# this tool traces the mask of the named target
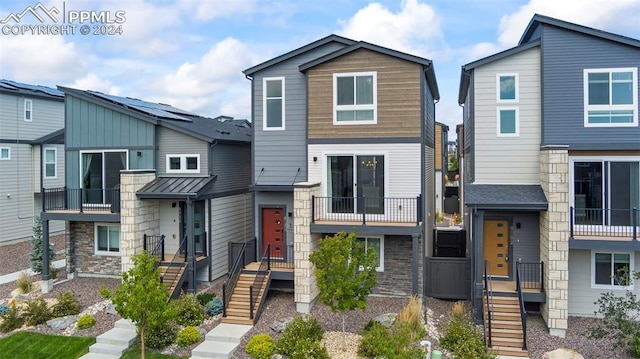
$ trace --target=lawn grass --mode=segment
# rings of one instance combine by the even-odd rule
[[[136,342],[129,347],[121,357],[121,359],[140,359],[141,357],[140,342]],[[145,359],[188,359],[189,357],[176,356],[163,354],[147,349],[145,352]]]
[[[58,359],[63,359],[78,358],[88,352],[88,347],[95,342],[95,338],[89,337],[56,336],[30,332],[18,332],[7,337],[0,339],[0,356],[4,359],[41,358]]]

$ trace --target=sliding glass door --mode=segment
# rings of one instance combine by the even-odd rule
[[[120,181],[120,171],[127,168],[127,160],[126,151],[106,151],[104,152],[83,152],[81,155],[81,180],[83,192],[83,199],[84,203],[102,204],[110,204],[115,197],[105,193],[105,190],[115,190],[119,187]]]
[[[327,195],[330,199],[330,207],[331,213],[359,213],[384,214],[385,175],[384,165],[384,156],[374,155],[360,156],[356,155],[348,156],[327,156]]]

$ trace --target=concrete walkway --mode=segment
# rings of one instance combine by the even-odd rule
[[[3,284],[16,281],[20,276],[22,273],[26,273],[29,277],[30,276],[37,274],[35,273],[29,268],[24,270],[3,275],[0,276],[0,284]],[[62,268],[66,266],[66,261],[67,260],[63,259],[62,260],[58,260],[53,262],[53,266],[57,269]]]
[[[231,324],[221,323],[206,334],[205,341],[192,350],[192,354],[191,359],[209,359],[213,358],[218,359],[229,359],[239,344],[242,338],[253,326],[247,325]]]
[[[122,355],[136,339],[136,328],[129,320],[121,319],[116,322],[114,328],[96,337],[96,343],[89,347],[89,352],[80,358],[82,359],[119,359]]]

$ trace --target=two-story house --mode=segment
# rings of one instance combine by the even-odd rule
[[[485,277],[490,277],[494,287],[513,292],[519,275],[525,302],[540,302],[540,311],[552,335],[565,336],[568,316],[593,316],[596,301],[604,291],[622,294],[625,288],[640,294],[640,288],[617,271],[622,268],[635,270],[634,263],[640,259],[638,236],[640,232],[640,143],[638,77],[640,62],[640,40],[626,37],[540,15],[535,14],[516,47],[464,65],[461,76],[459,103],[464,106],[464,193],[473,257],[473,304],[481,316]]]
[[[64,187],[45,189],[43,217],[46,240],[48,223],[51,219],[67,221],[67,272],[79,276],[119,276],[131,267],[131,257],[144,249],[156,255],[162,267],[163,280],[175,296],[183,283],[188,283],[188,290],[193,291],[197,281],[211,281],[228,273],[227,250],[229,241],[242,241],[252,237],[252,194],[247,191],[250,180],[251,129],[243,124],[237,125],[229,120],[206,118],[168,105],[88,91],[59,87],[65,93],[66,182]],[[46,272],[42,279],[48,280]]]
[[[371,44],[331,35],[243,71],[252,82],[253,154],[253,189],[255,193],[255,224],[258,252],[271,258],[271,269],[286,267],[290,271],[272,271],[273,278],[292,282],[298,311],[309,311],[318,293],[312,266],[308,259],[321,237],[342,231],[353,232],[378,254],[378,293],[423,294],[423,264],[434,211],[435,104],[439,98],[433,65],[430,60]]]
[[[24,240],[31,236],[34,219],[42,210],[41,191],[42,187],[62,186],[65,180],[64,151],[64,95],[61,91],[43,86],[20,83],[8,80],[0,80],[0,219],[0,244],[10,242]],[[64,222],[51,223],[51,232],[56,234],[64,231]]]

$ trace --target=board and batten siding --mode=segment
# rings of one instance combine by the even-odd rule
[[[269,67],[254,74],[252,82],[253,94],[253,127],[254,131],[253,154],[254,169],[253,180],[262,185],[291,185],[295,178],[295,182],[304,182],[307,178],[305,150],[306,146],[307,116],[307,81],[305,75],[298,70],[300,65],[340,49],[345,45],[333,42]],[[271,77],[285,77],[285,130],[263,131],[263,79]]]
[[[593,150],[613,150],[640,149],[640,126],[626,127],[584,127],[584,69],[611,68],[636,68],[640,72],[640,48],[627,45],[551,26],[543,25],[542,34],[543,62],[542,83],[544,87],[542,91],[544,103],[542,145],[568,145],[570,149]],[[636,104],[640,104],[640,90],[637,95]],[[638,76],[638,88],[640,89],[640,76]]]
[[[594,303],[599,299],[601,294],[612,291],[617,295],[621,296],[625,294],[625,290],[591,289],[591,278],[593,269],[591,262],[591,250],[569,250],[569,258],[568,263],[570,276],[568,292],[568,309],[569,315],[580,316],[595,316],[596,305]],[[640,264],[640,252],[634,252],[634,258],[635,270],[637,271]],[[637,295],[640,295],[640,283],[636,280],[633,292]]]
[[[209,143],[180,132],[164,127],[157,127],[159,148],[158,151],[158,160],[157,167],[159,176],[170,177],[205,177],[209,175]],[[166,161],[169,154],[174,155],[192,155],[196,154],[200,155],[199,169],[199,173],[190,173],[186,174],[176,173],[167,173]]]
[[[369,144],[327,144],[309,145],[309,182],[322,182],[322,194],[326,196],[327,156],[334,155],[385,155],[385,197],[408,198],[414,198],[421,194],[421,147],[420,143],[398,144],[386,144],[382,143],[373,145]],[[317,157],[318,161],[314,162],[313,157]]]
[[[375,137],[421,137],[421,87],[422,66],[412,62],[364,49],[360,49],[314,67],[308,70],[309,92],[309,125],[308,135],[309,139],[332,138]],[[333,75],[337,73],[353,73],[356,72],[376,72],[377,82],[377,123],[362,125],[334,125],[333,121],[334,85]]]
[[[33,140],[49,134],[53,132],[61,129],[65,127],[64,106],[64,102],[62,98],[58,101],[32,97],[16,96],[2,93],[0,96],[0,139],[25,140]],[[24,121],[24,102],[26,98],[32,101],[32,121]]]
[[[253,238],[253,217],[251,214],[253,210],[253,194],[251,193],[237,195],[217,198],[211,200],[211,205],[210,209],[212,216],[211,231],[208,235],[211,256],[210,257],[212,280],[219,278],[227,274],[228,270],[228,252],[229,242],[240,242],[249,240]]]
[[[474,177],[476,183],[509,184],[539,184],[540,115],[540,50],[536,47],[474,69],[474,97],[475,101],[474,142]],[[518,103],[497,103],[497,94],[496,75],[502,73],[517,73],[519,81]],[[519,111],[519,136],[497,136],[497,109],[501,107],[510,108],[517,107]]]
[[[216,193],[234,190],[238,190],[247,189],[251,182],[251,148],[249,143],[241,145],[221,144],[215,145],[211,153],[212,173],[217,176],[213,188]]]

